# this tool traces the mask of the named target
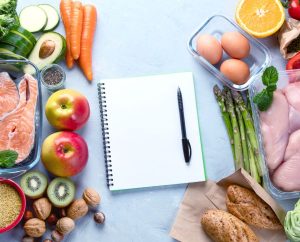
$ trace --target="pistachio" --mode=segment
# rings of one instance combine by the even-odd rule
[[[44,59],[48,57],[54,52],[55,48],[55,42],[51,40],[45,40],[42,44],[39,51],[39,57],[42,59]]]
[[[44,220],[50,215],[52,207],[52,205],[48,199],[46,198],[41,198],[37,200],[33,203],[33,208],[37,217],[42,220]]]
[[[72,221],[72,219],[68,217],[66,217],[59,219],[57,222],[56,226],[56,230],[62,234],[65,235],[69,233],[75,228],[75,223],[73,219]]]
[[[73,201],[67,211],[67,216],[72,219],[75,220],[76,220],[86,215],[88,211],[88,207],[84,199],[77,199]]]
[[[37,238],[42,236],[46,231],[46,226],[44,221],[37,218],[32,218],[27,221],[24,226],[24,230],[27,235],[31,237]]]
[[[89,206],[93,207],[97,207],[100,203],[101,199],[99,193],[93,189],[91,188],[86,188],[83,193],[83,196],[82,196],[85,201]]]

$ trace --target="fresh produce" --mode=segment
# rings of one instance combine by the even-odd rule
[[[288,12],[290,16],[291,17],[295,19],[300,20],[300,4],[299,0],[289,0],[288,8]]]
[[[83,127],[88,120],[90,113],[90,109],[88,101],[85,96],[78,92],[74,90],[70,89],[64,89],[56,92],[51,95],[48,100],[45,106],[45,113],[48,120],[50,124],[54,127],[59,130],[77,130]]]
[[[46,220],[49,216],[51,212],[52,206],[52,205],[48,199],[49,198],[40,198],[36,200],[35,200],[33,204],[33,208],[35,213],[37,217],[38,218],[42,220]]]
[[[7,35],[10,30],[17,25],[18,25],[18,18],[16,12],[17,0],[4,0],[0,1],[0,39]]]
[[[53,213],[51,214],[50,214],[46,221],[48,221],[46,222],[50,225],[56,225],[56,224],[58,220],[57,216]]]
[[[244,62],[240,60],[236,59],[229,59],[227,60],[226,60],[221,64],[220,69],[221,73],[223,73],[225,77],[226,77],[235,84],[241,85],[245,83],[249,78],[250,72],[248,65]]]
[[[299,200],[294,209],[295,210],[288,211],[285,218],[284,225],[284,229],[286,234],[288,238],[291,242],[299,242],[300,240],[300,210],[298,206],[297,205],[299,202]]]
[[[268,69],[267,67],[262,76],[262,81],[266,88],[264,89],[254,97],[253,101],[257,104],[258,109],[261,111],[265,111],[271,106],[273,98],[273,94],[277,87],[278,76],[278,72],[276,68],[272,66],[268,67]]]
[[[288,61],[286,66],[286,70],[300,69],[300,52],[297,54]]]
[[[72,0],[61,0],[60,5],[60,11],[62,19],[62,20],[64,24],[66,35],[66,41],[67,47],[65,59],[66,59],[66,64],[69,69],[71,69],[72,68],[74,64],[74,60],[71,51],[71,45],[70,40],[71,36],[71,16]]]
[[[237,22],[243,30],[257,38],[262,38],[267,37],[273,34],[278,31],[284,22],[285,18],[284,8],[279,0],[240,0],[236,9],[235,17]]]
[[[252,118],[249,113],[242,97],[238,92],[233,92],[231,93],[229,89],[225,87],[223,91],[220,90],[218,86],[214,86],[213,91],[221,111],[223,120],[225,124],[226,128],[230,141],[234,159],[235,163],[235,168],[238,169],[242,167],[249,172],[249,173],[259,184],[261,181],[260,175],[261,177],[260,157],[258,149],[258,143],[257,141]]]
[[[28,221],[28,220],[33,218],[33,213],[31,211],[27,210],[26,210],[24,214],[23,219],[25,222]]]
[[[91,81],[93,80],[92,63],[92,51],[94,35],[96,29],[97,17],[97,11],[95,6],[93,5],[84,5],[83,8],[83,21],[82,26],[83,26],[81,38],[80,54],[79,59],[79,64],[83,72],[87,79],[87,80]]]
[[[56,226],[56,230],[60,233],[64,235],[69,234],[75,227],[75,223],[73,219],[72,221],[72,219],[68,217],[66,217],[59,219],[57,222]]]
[[[21,27],[33,33],[36,32],[42,31],[46,27],[48,19],[47,16],[46,12],[41,8],[35,5],[31,5],[22,9],[19,15],[19,19]]]
[[[236,31],[237,32],[228,32],[224,33],[221,39],[221,43],[222,47],[227,54],[233,58],[240,59],[247,57],[249,54],[250,49],[250,45],[248,39],[242,35],[242,34]]]
[[[48,197],[51,202],[55,207],[62,208],[68,206],[73,200],[75,196],[75,186],[73,182],[69,179],[65,178],[54,178],[56,179],[52,180],[48,187],[47,192]]]
[[[205,34],[206,35],[202,35],[197,38],[196,48],[198,53],[210,63],[214,65],[215,64],[216,64],[221,60],[222,56],[222,50],[223,52],[221,45],[217,39],[211,35]]]
[[[67,216],[72,219],[75,220],[76,220],[86,215],[88,211],[88,206],[85,201],[84,199],[77,199],[73,201],[67,210]]]
[[[83,198],[87,204],[88,205],[92,207],[97,207],[100,203],[101,199],[99,193],[93,189],[91,188],[86,188],[83,193]]]
[[[45,11],[45,12],[47,16],[47,23],[43,30],[45,32],[54,30],[58,25],[60,20],[60,18],[57,10],[52,6],[48,4],[41,4],[37,6]]]
[[[58,33],[54,32],[47,32],[42,35],[38,40],[31,53],[28,59],[31,61],[40,69],[44,68],[46,65],[59,62],[64,56],[66,48],[66,42],[64,37]],[[34,71],[33,66],[27,65],[24,70],[27,73],[34,73],[35,69]],[[43,53],[50,53],[50,55],[48,56],[44,56],[47,58],[41,58],[40,55],[41,51]]]
[[[38,238],[43,236],[43,235],[46,231],[46,225],[44,221],[37,218],[33,218],[29,220],[24,224],[24,230],[27,235],[34,238]]]
[[[47,177],[42,173],[38,171],[29,171],[23,175],[20,181],[20,185],[22,188],[26,196],[30,198],[35,199],[42,197],[42,196],[46,190],[48,184]]]
[[[8,168],[14,166],[16,159],[17,161],[18,153],[12,150],[2,150],[4,151],[0,151],[0,168]]]
[[[81,37],[82,32],[83,14],[83,10],[81,1],[72,1],[71,12],[70,31],[70,36],[71,52],[74,59],[76,60],[78,59],[80,55]]]
[[[17,55],[24,56],[22,57],[27,57],[31,50],[32,49],[30,49],[26,46],[20,47],[22,46],[16,47],[15,46],[8,44],[4,43],[0,43],[0,49],[2,50],[11,52]]]
[[[105,221],[105,214],[102,212],[96,212],[94,215],[94,220],[96,223],[103,224]]]

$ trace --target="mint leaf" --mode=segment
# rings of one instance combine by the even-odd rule
[[[12,167],[15,163],[15,162],[18,157],[18,153],[16,151],[8,150],[2,150],[4,151],[0,151],[0,167],[3,168],[8,168]]]
[[[276,85],[278,80],[278,73],[277,69],[273,66],[269,66],[271,67],[266,68],[262,76],[262,81],[265,86],[274,85]]]
[[[261,111],[265,111],[271,106],[273,99],[273,92],[268,92],[268,90],[267,89],[263,89],[260,93],[256,94],[253,100],[257,105],[258,109]]]
[[[272,85],[267,86],[266,88],[268,92],[274,92],[277,88],[277,86],[272,84]]]

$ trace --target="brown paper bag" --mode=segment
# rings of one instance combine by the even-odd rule
[[[244,170],[240,169],[228,177],[227,177],[216,183],[212,181],[190,184],[188,187],[181,204],[177,216],[170,233],[170,236],[177,240],[184,242],[209,242],[213,241],[209,238],[201,227],[200,220],[203,213],[209,209],[216,209],[227,210],[225,201],[226,197],[226,190],[229,185],[236,184],[251,189],[268,204],[269,204],[276,214],[281,222],[282,224],[285,216],[285,212],[267,192]],[[258,237],[260,242],[282,242],[287,240],[283,230],[278,230],[276,231],[272,230],[260,229],[250,226]]]

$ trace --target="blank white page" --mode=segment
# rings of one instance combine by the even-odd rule
[[[201,144],[193,78],[192,73],[178,73],[174,74],[118,79],[107,79],[100,81],[105,86],[105,95],[109,133],[112,176],[113,184],[109,190],[119,190],[153,186],[168,185],[174,184],[196,182],[205,180],[205,171],[202,156]],[[179,86],[182,92],[187,135],[192,148],[192,155],[190,163],[186,164],[184,158],[181,140],[181,135],[180,120],[177,99],[177,90]]]

